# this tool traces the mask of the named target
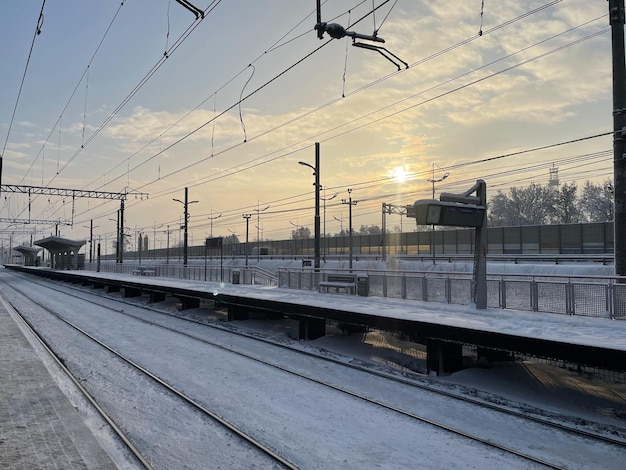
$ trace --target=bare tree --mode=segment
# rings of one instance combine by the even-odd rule
[[[580,203],[582,215],[585,221],[594,222],[605,222],[612,221],[614,217],[614,186],[612,180],[608,179],[601,184],[596,184],[590,181],[586,181],[581,194]]]
[[[556,194],[555,201],[555,218],[554,222],[559,223],[578,223],[580,220],[580,211],[578,207],[577,186],[575,182],[568,183],[564,183]]]
[[[297,227],[297,229],[293,230],[292,229],[291,238],[295,240],[307,239],[311,238],[311,232],[309,228],[308,227],[300,226],[301,227]]]

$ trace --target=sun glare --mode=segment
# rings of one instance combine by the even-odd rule
[[[401,183],[405,182],[408,178],[408,174],[407,173],[402,166],[399,166],[389,171],[390,176],[396,181],[396,182]]]

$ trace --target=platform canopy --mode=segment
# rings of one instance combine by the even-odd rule
[[[38,252],[42,249],[37,247],[22,246],[18,246],[12,250],[17,251],[23,255],[24,261],[24,266],[32,266],[36,265],[35,260],[36,262]]]
[[[34,242],[34,244],[43,248],[49,251],[51,260],[51,267],[59,269],[80,269],[84,263],[84,256],[82,264],[79,259],[78,252],[87,240],[72,240],[56,236],[51,236]]]

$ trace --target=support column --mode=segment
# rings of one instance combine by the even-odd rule
[[[299,339],[304,340],[312,340],[321,337],[325,335],[325,320],[316,318],[305,317],[301,317],[298,319],[299,323]]]
[[[434,372],[438,375],[447,375],[462,369],[462,345],[455,343],[445,342],[437,340],[427,340],[427,367],[428,373]]]

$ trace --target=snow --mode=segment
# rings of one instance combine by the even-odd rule
[[[216,349],[207,354],[206,347],[160,331],[153,326],[125,320],[110,311],[76,306],[65,294],[45,291],[45,301],[99,334],[106,334],[109,341],[185,386],[188,392],[202,395],[212,403],[221,406],[235,420],[254,430],[257,418],[259,430],[270,442],[286,442],[286,448],[300,457],[304,468],[410,468],[417,465],[426,468],[521,468],[519,460],[494,460],[479,446],[473,446],[430,429],[417,430],[390,418],[388,414],[357,405],[340,396],[333,396],[304,381],[300,383],[271,374],[263,367],[241,362]],[[537,363],[498,364],[489,369],[471,368],[446,377],[418,377],[412,372],[419,369],[422,358],[408,349],[415,346],[396,341],[377,332],[352,336],[331,335],[309,342],[289,341],[289,322],[250,321],[231,322],[226,326],[291,343],[293,347],[311,350],[347,361],[356,361],[391,374],[404,374],[459,393],[475,394],[487,400],[509,403],[511,407],[541,409],[548,413],[589,419],[608,426],[626,427],[626,388]],[[134,280],[205,288],[210,291],[352,310],[495,331],[507,331],[550,339],[607,345],[626,350],[626,322],[601,319],[489,309],[480,312],[472,307],[330,294],[274,288],[154,278]],[[491,439],[504,439],[505,444],[533,449],[550,461],[557,455],[573,454],[578,468],[620,468],[620,456],[612,455],[602,446],[577,450],[560,447],[550,439],[542,441],[532,428],[517,429],[516,421],[503,422],[491,421],[490,413],[463,408],[449,400],[424,396],[379,378],[369,378],[327,365],[315,366],[314,361],[293,359],[282,351],[272,359],[294,368],[311,368],[346,387],[355,386],[369,394],[391,400],[394,404],[456,427],[473,426]],[[135,415],[132,391],[122,395],[122,378],[102,380],[100,388],[109,389],[109,398],[138,423],[140,418]],[[170,419],[171,436],[177,436],[190,447],[197,430],[188,423]],[[226,333],[225,341],[235,349],[244,348],[257,355],[274,354],[264,346],[251,343]],[[191,468],[207,468],[201,454],[188,453]],[[143,313],[129,305],[123,309],[156,322],[156,315]],[[159,397],[146,393],[140,399],[158,407]],[[182,313],[207,320],[207,312],[199,309]],[[60,331],[57,342],[71,344],[75,340]],[[157,321],[180,325],[180,320],[159,317]],[[196,325],[186,325],[195,334],[206,334]],[[120,309],[113,300],[102,300],[105,305]],[[271,420],[260,416],[259,410],[270,411]],[[156,305],[166,310],[174,310],[170,304]],[[158,432],[149,436],[157,441]],[[86,362],[85,371],[94,366]]]
[[[199,289],[216,294],[226,294],[298,304],[304,304],[332,309],[344,309],[352,312],[452,326],[485,331],[504,333],[533,338],[602,347],[609,346],[616,349],[626,350],[626,321],[612,321],[608,319],[492,308],[478,310],[472,305],[467,306],[432,302],[425,302],[393,298],[366,297],[328,294],[315,291],[289,289],[270,286],[252,286],[248,285],[159,278],[145,279],[136,276],[132,281]],[[607,267],[590,265],[582,266],[560,266],[512,265],[518,268],[507,265],[507,269],[514,270],[519,274],[539,275],[556,272],[563,276],[578,274],[595,275],[599,272],[606,271]],[[355,264],[355,270],[373,269],[372,264],[382,268],[381,262],[363,262],[359,265]],[[265,269],[285,266],[285,261],[276,260],[263,264]],[[123,278],[123,275],[89,272],[90,276]],[[444,270],[450,270],[454,265],[435,265]]]

